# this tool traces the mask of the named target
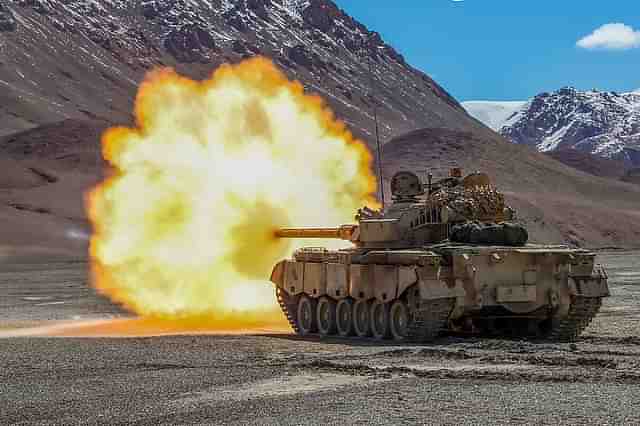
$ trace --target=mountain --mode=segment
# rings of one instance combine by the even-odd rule
[[[594,155],[624,162],[626,167],[636,167],[640,165],[640,93],[635,92],[625,93],[590,91],[580,91],[570,87],[566,87],[552,93],[542,93],[517,108],[504,120],[504,114],[495,119],[490,115],[487,119],[487,110],[491,111],[491,105],[483,104],[482,109],[472,102],[467,110],[479,120],[499,131],[503,135],[515,143],[528,145],[544,152],[556,150],[576,149]]]
[[[640,95],[632,93],[619,94],[614,92],[602,92],[596,91],[582,92],[572,88],[564,88],[552,93],[544,93],[537,96],[503,126],[500,132],[514,142],[536,146],[541,151],[571,148],[609,158],[622,160],[631,165],[640,164]]]
[[[129,123],[136,88],[146,72],[157,66],[172,66],[182,73],[197,79],[205,78],[219,65],[259,54],[269,57],[291,77],[300,80],[308,91],[320,94],[358,136],[372,142],[373,108],[377,108],[383,140],[401,132],[428,125],[448,127],[462,130],[479,126],[445,90],[424,73],[411,67],[399,53],[385,42],[378,33],[369,30],[328,0],[0,0],[0,135],[66,119],[92,120],[108,123]]]
[[[544,153],[560,162],[576,169],[595,176],[620,179],[625,175],[626,169],[624,161],[610,159],[598,156],[574,149],[558,149]]]
[[[85,255],[90,228],[84,210],[84,193],[102,178],[103,163],[100,154],[99,145],[100,135],[106,123],[70,119],[46,125],[0,138],[0,234],[0,266],[6,258],[15,255],[36,254],[40,256],[67,255]]]
[[[502,102],[492,101],[469,101],[461,103],[468,113],[495,131],[499,131],[507,120],[510,117],[517,111],[521,109],[526,103],[525,101],[506,101]]]

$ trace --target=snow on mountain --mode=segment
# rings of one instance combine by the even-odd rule
[[[623,160],[627,166],[636,167],[640,165],[640,92],[623,93],[594,91],[580,91],[570,87],[566,87],[552,93],[543,93],[514,109],[510,116],[504,119],[505,107],[495,106],[490,103],[465,102],[464,106],[477,118],[496,130],[513,142],[533,146],[543,152],[555,150],[577,149],[587,153],[615,160]]]
[[[511,117],[527,103],[523,101],[506,101],[502,102],[490,101],[468,101],[466,102],[462,102],[462,105],[469,114],[494,130],[499,131],[508,119]]]

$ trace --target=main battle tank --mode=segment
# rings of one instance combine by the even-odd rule
[[[565,246],[527,244],[528,236],[525,228],[514,223],[515,211],[504,204],[504,196],[491,184],[487,174],[473,173],[463,178],[460,169],[452,169],[448,177],[434,182],[430,176],[426,185],[412,172],[398,172],[391,181],[392,203],[384,212],[362,208],[356,217],[357,224],[345,225],[335,228],[290,228],[277,230],[278,238],[332,238],[352,241],[354,248],[339,250],[309,247],[297,250],[291,259],[279,262],[273,269],[271,280],[275,285],[277,298],[294,331],[302,335],[312,334],[369,337],[402,341],[431,341],[443,332],[449,332],[567,341],[574,341],[597,314],[603,297],[609,296],[606,271],[595,263],[595,253]]]

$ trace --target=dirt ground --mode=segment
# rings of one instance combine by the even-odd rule
[[[136,338],[67,338],[17,337],[0,339],[0,424],[459,424],[640,424],[640,294],[640,252],[613,252],[600,255],[609,272],[612,293],[595,322],[576,344],[552,344],[507,340],[446,337],[430,345],[409,345],[381,344],[368,341],[311,338],[303,339],[288,334],[268,333],[241,335],[201,335]],[[59,320],[80,321],[93,318],[119,317],[127,314],[97,295],[88,287],[85,262],[57,259],[50,262],[0,264],[0,331],[5,334]]]

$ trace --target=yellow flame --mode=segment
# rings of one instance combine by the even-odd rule
[[[213,325],[220,321],[240,327],[260,321],[282,322],[271,285],[266,282],[273,264],[292,253],[293,243],[273,238],[274,229],[284,226],[333,226],[351,222],[358,207],[373,202],[371,195],[375,190],[375,180],[370,171],[371,156],[363,144],[355,140],[318,97],[306,95],[300,82],[290,82],[268,59],[255,58],[235,66],[223,65],[207,81],[195,82],[167,69],[151,72],[140,87],[136,103],[136,128],[110,128],[103,137],[103,154],[113,168],[113,174],[88,194],[87,203],[94,230],[91,242],[93,284],[102,292],[141,316],[169,319],[198,318]]]

